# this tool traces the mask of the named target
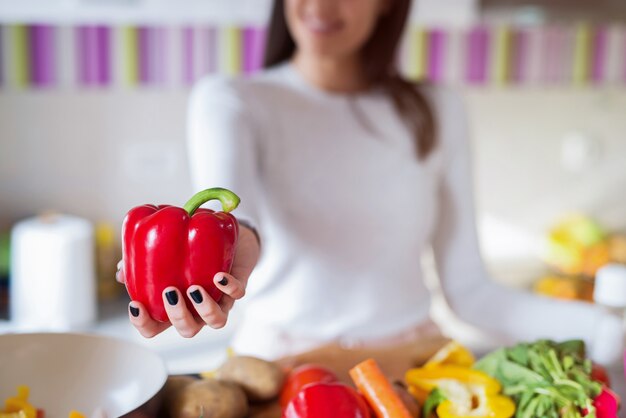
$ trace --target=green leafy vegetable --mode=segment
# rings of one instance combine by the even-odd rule
[[[475,369],[482,371],[499,380],[503,386],[503,393],[513,398],[517,405],[516,418],[546,417],[551,418],[582,418],[582,410],[586,409],[586,418],[596,418],[596,413],[591,401],[601,392],[601,385],[590,378],[591,368],[591,361],[585,358],[585,349],[584,342],[575,340],[558,343],[548,340],[540,340],[533,343],[524,343],[508,348],[499,349],[484,357],[474,365]]]

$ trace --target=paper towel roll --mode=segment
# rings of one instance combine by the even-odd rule
[[[25,220],[17,224],[12,231],[11,246],[10,307],[11,320],[17,329],[30,331],[39,330],[64,331],[84,329],[94,322],[96,317],[96,303],[94,259],[93,226],[86,220],[68,215],[47,215]]]

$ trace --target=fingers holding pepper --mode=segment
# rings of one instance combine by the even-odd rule
[[[232,275],[224,272],[220,272],[215,275],[213,280],[217,288],[222,291],[225,295],[229,296],[235,300],[239,300],[245,296],[245,284],[240,280],[236,278]]]
[[[224,310],[221,305],[214,301],[206,291],[201,286],[191,286],[188,290],[188,294],[193,303],[197,313],[205,324],[215,329],[223,328],[226,324],[228,316],[228,311]],[[228,297],[224,296],[221,301]]]
[[[184,300],[181,296],[179,291],[174,287],[168,287],[164,289],[162,296],[164,306],[168,317],[171,323],[182,337],[186,338],[190,338],[196,335],[201,329],[204,324],[194,318],[193,314],[188,309]]]
[[[130,321],[144,338],[151,338],[170,327],[170,323],[158,322],[150,317],[144,305],[136,301],[132,301],[129,305],[129,315]]]

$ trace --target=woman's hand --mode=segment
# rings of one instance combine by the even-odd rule
[[[170,321],[165,323],[154,320],[150,317],[144,305],[137,301],[131,301],[129,305],[129,317],[131,322],[144,337],[151,338],[173,325],[182,337],[189,338],[194,336],[206,325],[218,330],[226,325],[228,315],[236,300],[240,299],[245,295],[248,279],[258,260],[260,252],[259,242],[256,234],[250,229],[240,224],[240,229],[237,248],[230,274],[221,271],[215,275],[213,280],[217,288],[224,293],[219,303],[215,302],[203,288],[195,285],[188,288],[184,294],[178,289],[174,287],[169,287],[165,289],[162,295],[164,306]],[[183,297],[189,298],[200,317],[196,317],[187,309]],[[122,266],[124,262],[120,261],[116,278],[121,284],[125,282]]]

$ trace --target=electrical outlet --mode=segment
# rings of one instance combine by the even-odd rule
[[[125,175],[138,182],[142,182],[160,180],[165,180],[175,175],[179,167],[182,156],[183,149],[179,149],[179,144],[165,141],[143,141],[124,145],[122,153],[122,165]]]
[[[571,172],[580,172],[588,169],[597,164],[602,159],[602,143],[598,137],[582,132],[572,132],[565,135],[561,142],[561,164],[564,169]]]

